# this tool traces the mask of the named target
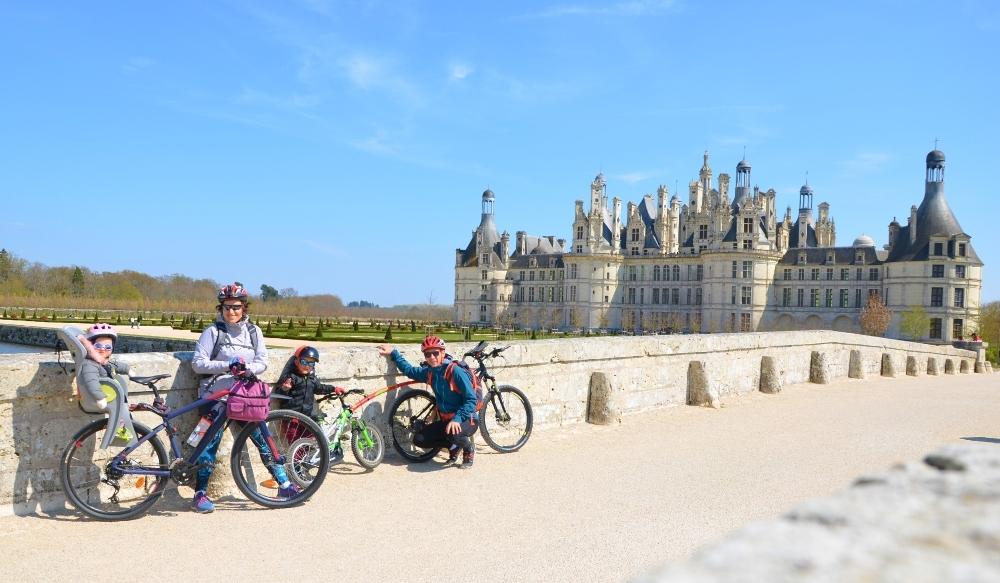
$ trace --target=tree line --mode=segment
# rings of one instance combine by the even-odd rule
[[[179,274],[155,276],[132,270],[113,272],[97,272],[81,266],[64,266],[52,267],[23,259],[4,249],[0,249],[0,305],[12,307],[121,310],[206,313],[214,309],[214,300],[221,284],[210,279],[197,279]],[[423,320],[451,320],[451,306],[399,306],[392,308],[381,308],[373,304],[365,308],[348,310],[336,294],[299,295],[294,288],[279,289],[264,283],[259,294],[254,294],[255,305],[251,308],[251,313],[290,316],[336,317],[350,313],[351,317],[401,318]]]

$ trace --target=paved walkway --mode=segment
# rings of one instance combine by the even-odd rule
[[[0,569],[6,580],[87,580],[99,577],[198,580],[246,578],[256,582],[348,577],[361,580],[582,581],[622,581],[669,560],[686,557],[697,547],[749,521],[778,515],[798,502],[846,487],[858,474],[918,458],[941,444],[965,438],[981,447],[995,447],[1000,434],[1000,375],[972,375],[844,381],[825,386],[789,386],[779,395],[756,394],[728,400],[722,409],[678,407],[625,417],[618,427],[575,426],[537,431],[523,451],[507,455],[490,454],[481,447],[474,470],[441,468],[439,461],[408,466],[391,459],[369,474],[350,461],[335,467],[320,492],[302,507],[280,511],[265,510],[241,501],[224,501],[213,515],[197,516],[186,509],[188,489],[181,489],[154,507],[154,513],[124,525],[83,520],[71,512],[54,516],[0,518]]]

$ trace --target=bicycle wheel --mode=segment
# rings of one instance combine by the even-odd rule
[[[321,455],[318,442],[309,438],[300,438],[290,444],[288,456],[290,463],[286,465],[289,479],[301,488],[307,487],[315,478],[318,473]]]
[[[134,518],[146,512],[162,494],[169,478],[165,476],[154,476],[129,474],[127,469],[167,470],[169,466],[168,455],[160,440],[154,436],[131,451],[119,465],[125,471],[109,469],[109,463],[127,448],[113,445],[107,449],[99,449],[107,428],[108,419],[104,418],[89,424],[76,433],[64,450],[60,462],[60,477],[64,493],[71,504],[86,515],[99,520],[124,520]],[[138,439],[148,434],[152,431],[140,423],[132,421]]]
[[[529,402],[525,394],[515,387],[507,385],[499,385],[496,391],[489,392],[480,414],[480,431],[486,443],[496,451],[504,453],[517,451],[526,443],[530,436],[533,423],[533,413]]]
[[[393,445],[397,452],[406,459],[415,462],[426,462],[436,455],[440,448],[421,448],[413,443],[414,434],[436,419],[435,398],[425,390],[417,389],[410,389],[400,394],[390,411],[390,427],[392,435]]]
[[[382,461],[385,451],[384,437],[375,425],[360,420],[352,432],[351,445],[355,458],[360,465],[369,470],[376,468]]]
[[[330,462],[328,441],[318,424],[307,416],[291,410],[276,410],[269,413],[265,422],[246,423],[234,441],[231,458],[231,470],[237,487],[251,501],[269,508],[281,508],[300,504],[313,495],[322,484],[329,469]],[[268,487],[263,484],[276,482],[279,486],[286,478],[293,483],[292,476],[296,476],[296,461],[293,456],[293,444],[314,441],[319,451],[318,459],[308,473],[313,479],[304,485],[296,484],[301,490],[296,493],[283,493],[281,488]],[[302,463],[302,457],[297,462]]]

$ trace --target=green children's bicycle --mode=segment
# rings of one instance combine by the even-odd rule
[[[361,417],[359,413],[363,406],[379,395],[370,395],[350,406],[346,404],[345,397],[352,395],[365,395],[361,389],[353,389],[340,394],[332,393],[316,399],[318,404],[338,398],[341,405],[341,411],[334,417],[328,417],[320,423],[321,430],[328,440],[330,453],[340,446],[341,439],[349,430],[351,435],[350,441],[353,454],[358,463],[368,470],[372,470],[380,464],[385,455],[385,441],[378,428]],[[289,446],[288,453],[291,463],[289,479],[304,488],[315,479],[323,458],[321,448],[327,446],[319,443],[313,436],[295,438]]]

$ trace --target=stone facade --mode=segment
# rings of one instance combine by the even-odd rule
[[[798,214],[788,209],[780,220],[776,213],[776,191],[751,187],[751,165],[744,159],[737,165],[734,195],[730,200],[730,176],[724,173],[714,182],[707,152],[697,180],[689,183],[687,205],[661,185],[656,193],[624,207],[617,196],[609,203],[604,175],[598,175],[590,186],[589,209],[576,200],[571,243],[553,236],[535,237],[517,231],[514,248],[506,231],[498,235],[493,213],[495,194],[489,190],[483,193],[481,222],[465,249],[456,249],[455,320],[462,323],[508,327],[712,332],[811,329],[859,331],[859,315],[872,296],[884,302],[893,313],[887,336],[903,337],[902,316],[920,306],[930,320],[919,340],[946,343],[970,334],[977,329],[983,266],[944,199],[944,155],[937,149],[928,154],[924,197],[920,207],[913,206],[906,226],[890,222],[888,245],[878,250],[872,237],[861,235],[849,246],[836,246],[836,226],[827,203],[820,203],[814,216],[813,189],[808,183],[800,189]]]

